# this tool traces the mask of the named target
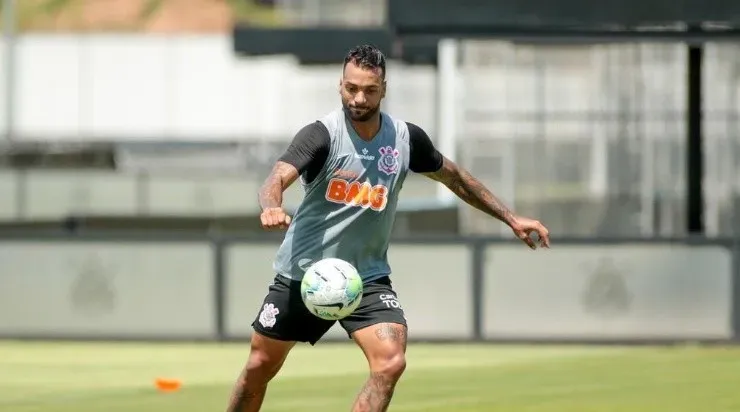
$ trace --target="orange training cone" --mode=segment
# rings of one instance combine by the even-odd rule
[[[158,391],[163,392],[176,392],[181,388],[182,384],[180,380],[167,378],[157,378],[155,381],[155,385]]]

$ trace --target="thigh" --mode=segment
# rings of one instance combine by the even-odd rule
[[[286,341],[308,342],[313,345],[330,329],[334,322],[321,319],[311,314],[305,306],[300,296],[300,282],[294,282],[278,275],[270,286],[267,294],[263,301],[258,314],[252,325],[255,331],[259,334],[275,340]]]
[[[368,283],[364,288],[362,300],[357,309],[348,317],[341,320],[340,323],[350,337],[357,331],[376,325],[386,324],[401,325],[404,333],[407,325],[403,308],[389,278],[385,277],[373,282]],[[380,328],[377,333],[387,333],[382,330],[389,328]]]

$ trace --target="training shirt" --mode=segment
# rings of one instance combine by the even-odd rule
[[[381,126],[377,135],[370,141],[364,141],[357,134],[341,107],[321,119],[302,128],[297,134],[280,160],[297,168],[304,191],[304,197],[296,211],[275,259],[273,267],[278,274],[293,280],[301,280],[304,273],[312,263],[323,258],[333,257],[345,260],[355,266],[365,282],[389,275],[391,271],[387,258],[387,251],[396,213],[399,194],[409,170],[417,173],[434,172],[442,167],[442,157],[427,134],[417,125],[395,119],[381,111]]]

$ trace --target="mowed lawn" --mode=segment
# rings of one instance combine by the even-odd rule
[[[740,411],[740,349],[713,347],[646,348],[464,345],[414,345],[409,346],[408,370],[398,387],[391,411],[458,412],[532,411],[545,412],[689,412]],[[248,345],[240,344],[29,343],[24,342],[0,342],[0,411],[87,412],[185,412],[224,411],[231,385],[247,355]],[[300,411],[347,412],[365,376],[365,360],[352,344],[326,344],[315,347],[300,346],[295,349],[282,372],[270,388],[264,411]],[[174,393],[158,393],[153,384],[156,377],[178,378],[184,383],[181,390]]]

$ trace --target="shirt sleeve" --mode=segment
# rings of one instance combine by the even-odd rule
[[[330,147],[330,136],[327,128],[321,122],[317,121],[303,127],[302,129],[298,131],[284,154],[277,160],[290,164],[295,167],[308,183],[314,180],[322,170],[328,156]]]
[[[410,140],[410,158],[409,167],[411,171],[418,173],[426,173],[435,172],[442,168],[443,156],[435,147],[427,133],[421,128],[412,123],[407,122]]]

